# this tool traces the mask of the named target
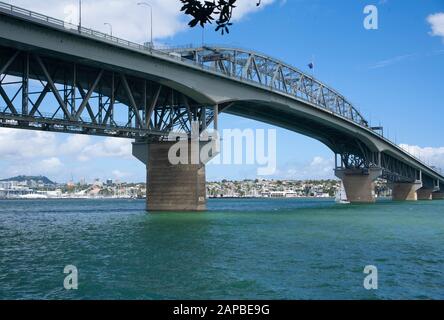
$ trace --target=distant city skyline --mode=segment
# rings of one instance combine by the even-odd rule
[[[114,181],[110,179],[103,181],[96,179],[92,182],[80,181],[59,182],[53,181],[44,176],[17,176],[0,181],[0,199],[26,199],[30,200],[43,199],[97,199],[146,198],[146,182],[130,183],[122,181]],[[341,182],[337,180],[302,181],[257,179],[237,181],[227,180],[208,182],[206,195],[210,198],[301,198],[305,197],[330,198],[336,195],[341,186]],[[378,193],[386,189],[384,182],[378,181],[377,186]]]
[[[52,183],[61,185],[66,184],[93,184],[97,182],[106,183],[138,183],[145,184],[147,181],[126,181],[123,179],[119,179],[107,178],[103,179],[99,178],[91,178],[81,177],[77,179],[74,177],[65,181],[61,181],[53,180],[49,177],[45,175],[34,175],[30,176],[22,174],[21,175],[2,178],[1,177],[0,182],[17,181],[25,179],[26,180],[48,180]],[[301,182],[308,181],[341,181],[337,178],[329,179],[291,179],[265,178],[258,178],[250,179],[252,178],[236,179],[226,179],[226,178],[219,180],[208,180],[209,183],[217,183],[226,181],[231,182],[254,181],[267,181],[271,182],[276,181]]]
[[[314,59],[316,77],[335,88],[356,104],[373,125],[383,124],[386,135],[407,150],[440,169],[444,167],[444,145],[439,134],[444,106],[441,98],[444,48],[444,4],[438,0],[426,1],[381,1],[376,4],[379,10],[379,30],[365,30],[362,24],[364,17],[363,10],[367,1],[341,2],[333,5],[319,0],[281,1],[262,1],[261,7],[256,7],[254,1],[240,0],[234,24],[229,35],[221,37],[212,26],[204,31],[204,41],[208,43],[224,43],[228,45],[245,47],[264,52],[288,62],[309,73],[308,64]],[[2,128],[0,132],[1,178],[22,174],[31,175],[43,174],[57,181],[68,181],[72,176],[76,179],[118,179],[132,182],[145,181],[146,167],[131,156],[131,140],[15,130]],[[258,178],[299,180],[333,178],[333,153],[319,142],[283,129],[277,129],[277,172],[272,176]],[[146,42],[146,12],[131,1],[113,2],[108,5],[101,1],[84,1],[83,25],[108,32],[105,22],[112,22],[114,35],[138,42]],[[178,0],[151,1],[154,11],[154,37],[156,45],[202,44],[201,28],[189,29],[186,25],[188,18],[179,12],[180,4]],[[237,180],[257,178],[257,166],[220,166],[208,165],[207,170],[207,181],[218,181],[225,178]],[[41,2],[18,0],[10,3],[63,19],[78,1],[51,1]],[[223,114],[220,118],[220,128],[251,128],[276,129],[268,125]]]

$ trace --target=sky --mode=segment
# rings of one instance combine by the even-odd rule
[[[389,138],[430,164],[444,169],[444,142],[443,135],[444,103],[442,98],[444,66],[444,0],[340,0],[336,1],[318,0],[263,0],[260,7],[256,6],[256,0],[239,0],[230,34],[222,36],[214,31],[214,26],[191,29],[187,26],[189,18],[181,13],[179,0],[150,0],[153,10],[153,31],[156,45],[200,45],[203,39],[206,44],[223,44],[256,50],[280,59],[304,71],[309,72],[307,64],[313,60],[315,77],[339,91],[360,110],[372,125],[383,125]],[[58,182],[85,179],[92,182],[95,178],[137,182],[145,181],[145,166],[131,157],[131,140],[17,130],[0,128],[0,179],[20,174],[33,175],[45,175]],[[277,171],[267,179],[322,179],[333,178],[333,153],[319,142],[298,134],[261,123],[228,115],[220,115],[220,128],[277,129]],[[125,1],[83,0],[82,25],[109,33],[109,27],[103,23],[112,23],[115,36],[142,43],[148,40],[148,8],[137,7],[137,1]],[[12,0],[9,3],[63,19],[70,17],[77,23],[77,1],[67,0],[48,1]],[[207,180],[258,178],[256,165],[207,165]],[[374,4],[378,10],[378,30],[368,30],[364,26],[364,7]]]

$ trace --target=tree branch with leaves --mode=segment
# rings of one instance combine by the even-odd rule
[[[199,24],[202,28],[207,24],[211,24],[216,19],[212,16],[217,16],[215,32],[221,31],[222,35],[229,32],[229,28],[232,24],[231,22],[233,11],[236,7],[235,3],[238,0],[222,0],[204,1],[204,2],[197,0],[180,0],[183,4],[181,11],[188,15],[190,15],[192,18],[188,25],[193,28]],[[256,3],[257,7],[261,4],[260,0]]]

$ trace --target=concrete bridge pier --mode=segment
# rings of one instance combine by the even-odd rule
[[[376,201],[374,181],[382,175],[382,169],[378,168],[360,169],[351,169],[339,168],[335,170],[335,174],[338,178],[342,180],[344,186],[348,201],[352,203],[373,203]]]
[[[397,201],[417,201],[418,199],[418,193],[417,191],[421,189],[423,185],[421,181],[415,181],[417,182],[409,183],[393,183],[392,186],[392,200]]]
[[[432,199],[435,200],[444,200],[444,192],[440,191],[432,193]]]
[[[423,187],[417,191],[417,196],[418,200],[432,200],[432,195],[434,191],[434,189]]]
[[[444,185],[438,181],[437,180],[434,184],[434,188],[433,188],[431,196],[432,200],[444,200]]]
[[[169,150],[177,142],[161,142],[149,144],[147,172],[147,211],[206,211],[206,186],[205,165],[201,163],[193,164],[189,160],[188,164],[171,164],[168,158]]]
[[[147,205],[146,207],[148,211],[160,211],[179,212],[188,211],[200,212],[206,210],[206,176],[205,165],[214,155],[210,156],[202,161],[198,154],[207,144],[197,142],[197,147],[193,146],[193,142],[187,141],[181,141],[181,149],[177,148],[177,142],[165,141],[155,142],[142,142],[133,144],[133,155],[147,166]],[[174,154],[175,158],[183,160],[179,164],[171,163],[171,155]],[[194,151],[195,156],[191,156]],[[180,154],[182,152],[188,154]]]

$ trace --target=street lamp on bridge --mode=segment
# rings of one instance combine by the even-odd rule
[[[106,25],[110,27],[110,36],[113,37],[113,29],[112,24],[106,22],[106,23],[103,24]]]
[[[145,2],[140,2],[136,4],[149,7],[150,11],[150,44],[150,48],[154,47],[153,46],[153,9],[151,5],[149,3]]]
[[[82,0],[79,0],[79,22],[78,29],[79,27],[79,32],[81,31],[82,23]]]

